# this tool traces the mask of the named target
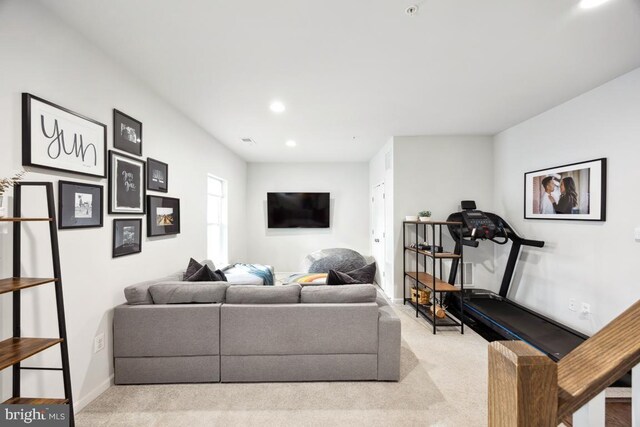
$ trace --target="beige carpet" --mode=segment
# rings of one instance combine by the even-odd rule
[[[158,385],[142,386],[113,386],[81,411],[76,418],[78,426],[225,426],[260,425],[269,427],[284,426],[414,426],[486,426],[487,342],[470,330],[461,336],[458,329],[443,329],[434,337],[424,318],[417,319],[407,306],[395,308],[402,320],[402,337],[401,381],[397,383],[359,382]]]

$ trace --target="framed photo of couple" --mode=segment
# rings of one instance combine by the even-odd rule
[[[524,219],[544,219],[567,220],[606,221],[606,158],[599,158],[594,160],[549,168],[525,173],[524,178],[525,195],[524,206]]]

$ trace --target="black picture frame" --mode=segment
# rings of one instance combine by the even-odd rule
[[[109,214],[145,214],[146,178],[145,161],[123,154],[113,150],[109,150],[109,179],[108,183],[109,189]]]
[[[142,156],[142,145],[143,141],[142,130],[142,123],[134,118],[114,108],[113,111],[113,143],[115,148],[125,152],[139,156]]]
[[[91,184],[60,180],[58,191],[58,228],[63,229],[86,228],[96,228],[103,227],[104,209],[104,189],[102,185]]]
[[[95,177],[105,178],[107,174],[107,129],[106,125],[68,109],[28,93],[22,93],[22,165]]]
[[[147,190],[166,193],[168,192],[168,164],[151,158],[147,158]]]
[[[606,208],[607,158],[602,158],[536,170],[524,173],[524,219],[564,220],[581,221],[606,221]]]
[[[139,218],[135,219],[113,219],[112,258],[114,258],[134,254],[142,252],[142,219]]]
[[[176,198],[149,195],[147,198],[147,237],[153,237],[171,235],[180,233],[180,200]]]

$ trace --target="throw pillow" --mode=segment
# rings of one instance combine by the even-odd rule
[[[375,278],[376,266],[374,262],[361,268],[345,273],[339,272],[334,270],[330,270],[327,279],[327,285],[363,284],[372,284]]]
[[[219,281],[229,282],[225,274],[222,270],[218,269],[214,272],[219,278],[218,282]]]
[[[191,282],[200,282],[204,281],[211,282],[226,282],[228,281],[224,273],[220,270],[212,271],[208,265],[204,265],[195,273],[189,277],[184,280]]]
[[[354,284],[358,284],[362,282],[360,282],[350,277],[348,274],[340,272],[334,270],[330,270],[327,276],[326,285],[339,285]]]
[[[209,282],[216,281],[220,281],[218,275],[214,272],[206,265],[201,267],[198,271],[186,279],[186,281],[193,282],[200,282],[205,281]]]
[[[375,262],[367,265],[361,268],[347,272],[350,277],[356,280],[360,283],[369,284],[373,284],[375,278],[376,270],[376,266]]]
[[[203,265],[199,263],[192,258],[190,258],[187,269],[186,270],[184,276],[184,280],[187,280],[197,272],[203,267]]]
[[[283,280],[283,283],[298,283],[303,286],[320,285],[325,285],[327,279],[328,273],[298,273],[294,274]]]

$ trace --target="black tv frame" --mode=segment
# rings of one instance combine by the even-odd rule
[[[331,206],[330,192],[267,192],[267,228],[270,229],[322,229],[330,228],[331,224]],[[318,196],[322,195],[326,195],[327,199],[327,208],[326,223],[319,223],[316,225],[303,224],[295,225],[280,225],[274,224],[271,217],[272,213],[272,208],[271,210],[269,201],[270,195],[314,195]]]

